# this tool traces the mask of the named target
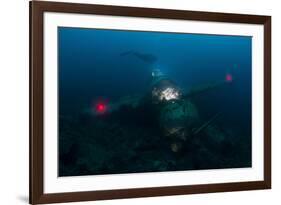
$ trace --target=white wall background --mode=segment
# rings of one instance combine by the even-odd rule
[[[0,13],[1,16],[0,21],[1,25],[0,30],[0,140],[0,159],[1,163],[0,170],[0,204],[10,205],[27,204],[28,196],[28,78],[28,60],[29,56],[28,51],[28,0],[6,0],[1,2]],[[273,51],[272,63],[273,71],[273,123],[272,127],[273,139],[273,189],[264,191],[253,191],[226,193],[204,194],[192,195],[118,200],[77,203],[70,204],[123,205],[133,204],[137,205],[148,204],[175,204],[180,205],[187,204],[234,205],[248,203],[259,205],[260,204],[281,204],[281,161],[279,156],[281,156],[281,120],[279,116],[281,116],[281,79],[281,53],[280,49],[281,43],[281,6],[277,0],[163,0],[73,0],[73,2],[81,2],[101,4],[107,4],[131,6],[154,7],[176,9],[226,12],[260,14],[272,15],[273,20]]]

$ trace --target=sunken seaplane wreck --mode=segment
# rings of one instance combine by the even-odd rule
[[[187,92],[160,70],[155,68],[157,59],[154,55],[131,51],[121,53],[120,57],[140,60],[149,67],[150,77],[150,83],[147,87],[146,91],[140,94],[126,96],[111,102],[104,100],[94,100],[94,104],[87,107],[76,116],[60,116],[59,137],[59,158],[60,162],[59,171],[59,176],[130,173],[161,171],[193,170],[219,168],[248,167],[251,157],[251,143],[243,143],[243,136],[239,137],[230,129],[222,124],[224,116],[215,109],[208,110],[208,116],[203,110],[202,103],[205,107],[205,94],[210,94],[211,90],[233,86],[231,74],[219,82],[206,84],[194,87]],[[197,98],[202,98],[204,102],[198,103]]]
[[[161,134],[164,140],[168,142],[171,151],[175,153],[179,153],[185,149],[190,142],[200,133],[211,126],[221,114],[220,112],[215,113],[210,119],[203,121],[200,118],[196,105],[192,102],[192,98],[195,96],[230,83],[232,82],[232,76],[228,75],[223,81],[202,85],[192,89],[185,94],[180,87],[172,80],[158,69],[153,68],[157,59],[154,55],[141,53],[133,51],[121,53],[120,56],[129,56],[137,58],[142,61],[146,62],[151,69],[151,80],[147,94],[142,95],[128,96],[122,98],[118,101],[107,105],[101,104],[97,104],[95,109],[91,110],[92,117],[104,119],[106,115],[109,118],[113,118],[117,116],[127,116],[132,119],[143,119],[137,122],[139,123],[148,124],[157,128]]]

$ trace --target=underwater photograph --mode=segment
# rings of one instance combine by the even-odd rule
[[[58,177],[71,176],[119,174],[216,169],[247,168],[252,166],[252,36],[241,36],[198,34],[146,31],[137,31],[85,28],[58,27],[58,141]]]

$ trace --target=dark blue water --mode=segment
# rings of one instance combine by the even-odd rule
[[[232,36],[214,35],[186,34],[154,32],[125,31],[59,27],[58,31],[59,41],[58,45],[59,61],[59,116],[66,116],[75,115],[90,107],[95,100],[101,97],[113,102],[123,96],[146,93],[151,76],[151,70],[155,68],[159,69],[177,83],[183,90],[187,92],[194,87],[202,85],[206,83],[224,81],[227,74],[231,74],[233,81],[230,86],[223,87],[198,96],[194,100],[198,105],[200,113],[203,119],[207,119],[218,111],[223,113],[220,123],[232,129],[238,135],[247,136],[248,142],[251,137],[251,80],[252,38],[248,36]],[[124,56],[120,54],[128,51],[150,54],[157,58],[156,63],[148,63],[132,56]]]

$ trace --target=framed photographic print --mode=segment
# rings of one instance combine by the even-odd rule
[[[271,16],[266,16],[157,9],[49,2],[30,1],[30,203],[34,204],[141,197],[262,189],[271,189]]]

